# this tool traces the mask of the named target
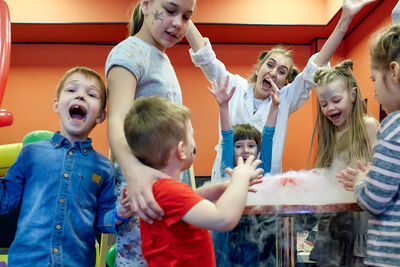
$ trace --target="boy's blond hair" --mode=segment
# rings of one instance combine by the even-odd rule
[[[160,169],[166,166],[171,149],[181,141],[187,142],[186,138],[188,123],[191,118],[190,112],[186,107],[159,96],[151,96],[149,97],[141,97],[137,99],[125,118],[124,125],[124,130],[127,142],[133,154],[144,164],[157,169]]]
[[[84,75],[87,78],[91,78],[95,79],[99,82],[101,94],[101,110],[105,110],[106,104],[106,97],[107,99],[105,83],[104,82],[100,75],[95,71],[89,68],[81,66],[77,66],[67,71],[61,79],[57,87],[56,92],[56,97],[58,100],[60,96],[66,80],[67,79],[72,75],[76,73],[80,73]]]

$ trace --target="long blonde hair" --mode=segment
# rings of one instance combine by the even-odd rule
[[[327,69],[320,69],[315,72],[314,76],[314,80],[317,84],[317,88],[339,79],[343,80],[348,94],[351,95],[353,88],[356,88],[356,95],[351,111],[347,120],[348,126],[348,130],[336,141],[336,127],[327,117],[322,114],[320,103],[317,100],[318,115],[315,127],[318,129],[318,144],[316,158],[316,167],[320,168],[325,167],[330,167],[336,154],[343,154],[348,162],[357,159],[366,164],[372,157],[371,145],[369,143],[365,127],[366,108],[364,106],[360,90],[352,72],[354,63],[350,60],[344,60],[333,68]]]

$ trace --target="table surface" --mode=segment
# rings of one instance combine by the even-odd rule
[[[277,205],[279,206],[271,205],[249,205],[245,207],[243,214],[290,214],[313,213],[328,213],[345,212],[362,211],[362,210],[357,203],[338,203],[336,204],[314,205]]]

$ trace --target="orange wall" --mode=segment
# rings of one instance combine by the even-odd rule
[[[237,0],[198,0],[194,20],[196,22],[219,23],[288,24],[326,24],[335,13],[339,10],[341,3],[335,0],[251,0],[251,5],[249,1]],[[137,1],[127,0],[53,0],[6,0],[10,10],[12,22],[39,22],[43,23],[70,22],[124,22],[128,21],[130,13],[128,9],[132,9]]]
[[[52,110],[52,105],[57,83],[66,70],[76,65],[84,65],[95,69],[104,77],[104,64],[108,53],[113,46],[106,45],[35,44],[13,44],[12,49],[10,74],[2,106],[13,113],[15,122],[12,126],[0,128],[0,144],[4,144],[20,142],[25,134],[31,131],[44,129],[53,131],[58,129],[58,118]],[[182,87],[184,104],[192,110],[194,130],[199,152],[194,166],[196,176],[210,175],[211,168],[215,155],[214,147],[217,142],[218,107],[205,88],[209,85],[200,70],[194,67],[189,57],[187,45],[178,45],[167,50]],[[333,65],[347,56],[355,61],[355,72],[364,95],[368,97],[369,108],[377,115],[377,104],[371,95],[373,86],[369,78],[367,42],[369,35],[381,24],[390,21],[390,13],[395,1],[384,1],[378,7],[344,42],[332,61]],[[283,158],[283,166],[284,170],[304,168],[307,158],[316,111],[316,102],[314,94],[302,109],[293,114],[289,120],[288,131]],[[246,77],[251,74],[251,70],[259,52],[269,46],[259,45],[215,44],[214,48],[217,55],[227,66],[230,71]],[[304,67],[310,55],[315,52],[315,43],[299,45],[290,47],[295,51],[295,62],[300,70]],[[94,147],[106,156],[108,153],[108,144],[106,136],[106,122],[94,129],[92,136],[94,140]],[[321,47],[324,40],[318,40],[318,47]]]
[[[12,112],[14,116],[14,122],[12,126],[0,128],[0,144],[16,143],[21,141],[24,135],[34,130],[49,130],[54,131],[59,128],[57,115],[52,111],[52,105],[58,81],[66,70],[76,65],[83,65],[91,67],[97,71],[104,77],[104,64],[108,53],[112,46],[90,45],[28,45],[14,44],[12,48],[11,65],[9,77],[2,107]],[[192,110],[193,122],[198,149],[198,155],[194,166],[196,175],[209,176],[215,155],[214,147],[218,140],[218,108],[215,101],[206,89],[209,85],[200,69],[195,68],[188,54],[189,45],[179,45],[167,51],[178,76],[182,89],[184,103]],[[259,45],[215,45],[214,48],[217,55],[227,66],[230,71],[246,77],[251,74],[251,70],[259,52],[268,47]],[[299,120],[291,119],[289,124],[287,149],[294,146],[298,141],[296,151],[308,151],[309,135],[312,119],[308,115],[311,111],[311,106],[308,102],[305,107],[296,113],[294,118],[305,117]],[[104,155],[108,155],[108,144],[106,134],[106,122],[95,128],[92,135],[94,147]],[[285,150],[284,165],[288,168],[297,169],[304,167],[305,161],[300,159],[299,153],[295,154]],[[310,53],[310,48],[306,46],[294,46],[296,64],[302,69],[305,65]]]

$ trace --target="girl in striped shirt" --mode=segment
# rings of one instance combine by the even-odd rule
[[[375,97],[388,115],[381,123],[377,136],[377,141],[374,148],[372,164],[365,166],[359,162],[356,169],[348,168],[337,175],[338,179],[348,188],[354,184],[354,192],[356,200],[360,207],[369,212],[368,228],[367,257],[364,263],[371,266],[400,266],[400,194],[399,190],[400,182],[400,25],[394,25],[388,30],[379,34],[370,49],[371,65],[371,78],[374,82],[375,92]]]

